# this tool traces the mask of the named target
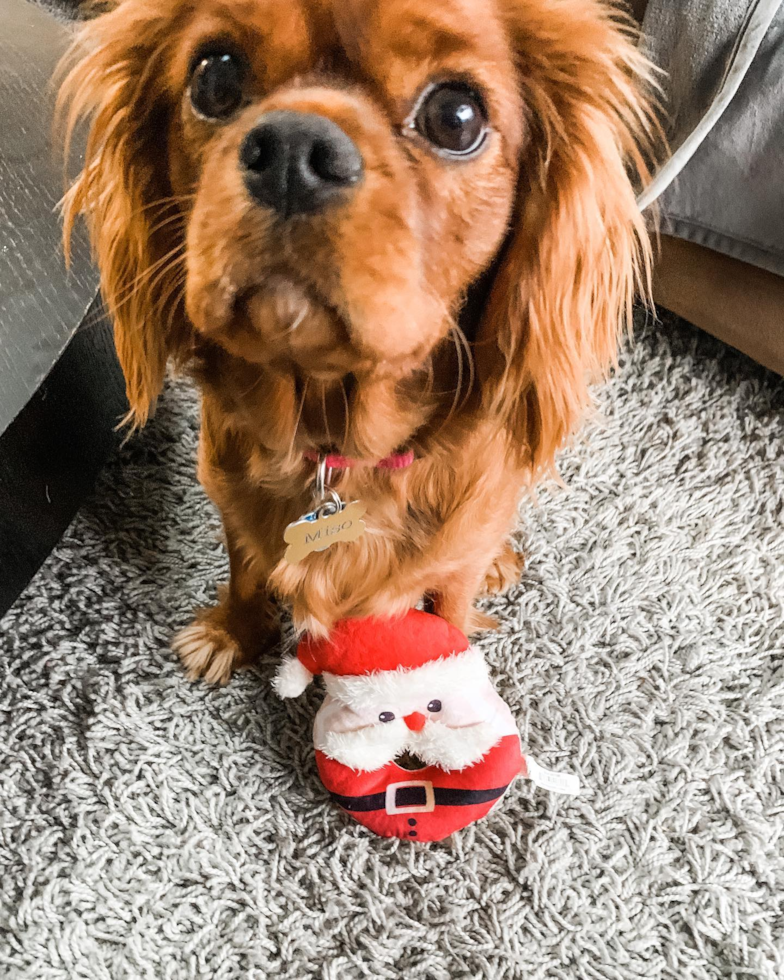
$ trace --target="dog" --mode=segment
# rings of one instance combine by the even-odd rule
[[[84,165],[64,200],[66,243],[79,214],[86,216],[127,387],[131,426],[143,426],[154,408],[169,362],[192,373],[203,395],[198,477],[223,517],[231,580],[173,643],[191,677],[222,683],[269,648],[284,603],[298,628],[323,637],[340,618],[399,615],[426,598],[441,616],[468,633],[489,623],[473,604],[479,594],[504,588],[520,576],[521,561],[508,542],[521,494],[549,469],[590,402],[589,382],[610,370],[637,289],[646,292],[651,246],[635,200],[635,181],[645,180],[651,135],[650,74],[623,13],[602,0],[122,0],[83,25],[71,51],[59,99],[66,132],[88,121]],[[287,528],[311,511],[319,462],[331,453],[332,490],[364,507],[365,535],[291,563],[285,559]]]

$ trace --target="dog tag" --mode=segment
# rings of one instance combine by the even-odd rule
[[[331,503],[321,507],[288,525],[284,533],[284,539],[288,546],[284,558],[290,564],[296,564],[311,553],[324,551],[338,542],[353,542],[360,538],[367,528],[363,519],[367,506],[358,500],[337,509]]]
[[[364,534],[366,526],[362,518],[366,511],[366,506],[358,500],[348,504],[344,503],[337,491],[329,486],[331,470],[327,465],[327,457],[322,455],[318,460],[315,484],[315,499],[317,503],[313,510],[287,526],[283,537],[288,546],[283,559],[290,564],[296,564],[311,553],[324,551],[337,542],[354,542]]]

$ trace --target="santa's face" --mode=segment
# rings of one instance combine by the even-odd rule
[[[328,757],[358,771],[372,771],[380,768],[407,752],[446,771],[460,770],[476,763],[505,735],[516,733],[516,726],[510,711],[492,686],[483,660],[478,651],[469,650],[460,655],[432,662],[413,670],[386,671],[357,677],[323,676],[328,694],[316,718],[314,729],[315,746]]]

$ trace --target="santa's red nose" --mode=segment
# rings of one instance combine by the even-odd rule
[[[408,728],[413,731],[420,731],[424,726],[427,719],[425,715],[419,712],[414,712],[404,717],[404,721]]]

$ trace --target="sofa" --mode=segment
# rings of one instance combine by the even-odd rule
[[[663,118],[670,148],[641,204],[657,215],[661,236],[654,283],[655,301],[778,372],[784,374],[784,3],[780,0],[632,0],[634,12],[641,24],[645,51],[662,72]]]
[[[60,221],[57,205],[63,191],[63,172],[51,140],[52,73],[68,39],[68,31],[47,12],[25,0],[2,0],[0,7],[0,616],[9,607],[62,535],[116,441],[115,424],[126,409],[123,381],[114,350],[110,325],[103,315],[88,246],[82,237],[75,244],[71,269],[65,268],[60,241]]]

